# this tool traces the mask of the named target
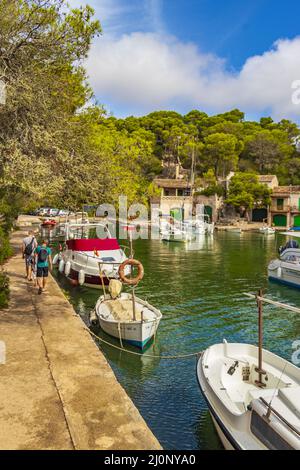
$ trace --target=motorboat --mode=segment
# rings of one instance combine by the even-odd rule
[[[56,226],[57,222],[53,219],[47,219],[42,222],[41,227],[46,228],[52,228]]]
[[[300,449],[300,369],[292,364],[270,352],[263,350],[263,358],[262,367],[264,371],[262,387],[257,384],[258,378],[257,366],[258,348],[250,344],[229,343],[225,342],[210,347],[202,354],[197,366],[197,372],[200,388],[209,408],[216,429],[225,449],[254,450],[265,449]]]
[[[121,288],[122,284],[118,281],[111,281],[109,287],[109,293],[100,297],[96,305],[95,311],[100,325],[104,332],[120,340],[121,346],[124,341],[141,349],[145,348],[155,336],[162,317],[161,312],[146,301],[139,298],[132,293],[121,292]]]
[[[96,227],[100,228],[107,238],[73,238],[74,233],[71,229],[75,226],[68,225],[64,250],[54,257],[54,264],[58,264],[58,268],[60,273],[65,275],[74,285],[78,285],[96,288],[101,288],[102,282],[107,285],[110,279],[118,279],[118,273],[119,267],[127,258],[124,251],[120,246],[117,239],[112,237],[107,227],[102,224],[90,224],[89,227]],[[79,223],[75,227],[78,228]],[[71,238],[68,237],[71,233]]]
[[[260,317],[259,324],[259,347],[250,344],[228,343],[225,339],[223,343],[214,345],[208,348],[201,354],[197,364],[197,376],[200,389],[209,409],[214,424],[225,449],[250,450],[300,450],[300,369],[284,359],[262,348],[262,297],[256,296],[259,306]]]
[[[187,228],[182,224],[178,225],[173,225],[169,224],[164,226],[164,228],[161,232],[161,240],[169,242],[175,242],[184,243],[189,242],[196,238],[196,237],[195,233],[191,230]]]
[[[260,233],[267,235],[271,235],[276,233],[276,230],[272,227],[266,226],[264,226],[259,228]]]
[[[298,242],[295,240],[289,240],[285,245],[279,248],[279,258],[271,261],[268,266],[268,276],[271,281],[275,281],[280,283],[286,285],[293,287],[300,288],[300,250]],[[283,234],[298,238],[300,238],[300,233],[283,232]]]

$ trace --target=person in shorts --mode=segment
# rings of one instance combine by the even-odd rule
[[[28,232],[28,236],[23,239],[22,246],[22,254],[23,258],[25,261],[26,272],[26,276],[28,281],[32,281],[32,271],[34,263],[34,252],[37,246],[38,246],[35,235],[33,230],[32,230]]]
[[[38,290],[38,294],[41,295],[43,291],[46,287],[49,273],[49,267],[52,271],[52,254],[51,250],[48,246],[48,241],[44,240],[41,245],[37,246],[35,250],[36,264],[36,271],[37,281],[39,289]]]

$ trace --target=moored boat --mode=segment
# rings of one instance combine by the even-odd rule
[[[67,239],[65,243],[65,249],[55,257],[54,261],[59,264],[59,271],[67,277],[74,285],[82,285],[94,288],[101,288],[102,284],[102,280],[107,285],[110,279],[117,279],[119,276],[119,267],[127,258],[124,251],[120,246],[117,239],[112,237],[107,227],[101,224],[90,224],[89,227],[101,227],[106,234],[107,238],[78,238]],[[67,238],[73,226],[69,225],[67,228]],[[77,223],[76,228],[80,227]]]
[[[101,328],[108,334],[120,340],[131,344],[142,349],[148,344],[155,335],[162,316],[161,312],[144,300],[137,297],[133,298],[133,294],[129,293],[120,293],[116,296],[113,296],[110,289],[110,294],[101,296],[96,305],[96,312]]]
[[[289,240],[285,246],[279,248],[279,258],[271,261],[268,266],[268,276],[271,281],[275,281],[279,283],[293,287],[300,288],[300,251],[299,244],[294,240]],[[295,237],[300,237],[300,233],[294,233],[286,232],[283,234]]]
[[[197,377],[201,391],[206,401],[216,429],[223,444],[226,449],[249,450],[300,450],[300,369],[286,360],[262,348],[262,306],[264,301],[281,307],[300,312],[297,308],[263,298],[260,291],[259,296],[247,295],[256,299],[258,306],[259,343],[258,347],[248,344],[228,343],[224,340],[223,344],[217,344],[210,347],[201,354],[197,364]]]
[[[262,386],[258,386],[259,376],[257,369],[258,348],[250,344],[224,343],[209,347],[202,355],[198,362],[197,373],[200,388],[209,408],[213,421],[225,449],[255,450],[264,449],[300,449],[300,372],[299,368],[270,352],[263,350],[262,368],[264,372]]]

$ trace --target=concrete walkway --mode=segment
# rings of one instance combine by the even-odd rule
[[[82,322],[69,303],[52,277],[49,279],[48,292],[37,297],[37,289],[29,285],[24,276],[24,264],[20,252],[21,241],[26,232],[20,230],[12,235],[12,243],[16,249],[16,254],[5,266],[10,278],[11,297],[9,309],[0,311],[0,341],[6,342],[6,363],[0,367],[0,449],[54,449],[151,450],[162,448],[123,389],[117,381],[112,370],[84,327]]]

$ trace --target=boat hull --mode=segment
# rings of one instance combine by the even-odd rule
[[[279,260],[272,260],[268,267],[268,276],[269,280],[283,285],[295,288],[300,289],[300,265],[291,262],[287,262]]]
[[[126,321],[117,320],[110,315],[106,315],[109,312],[108,307],[105,301],[112,299],[102,297],[98,301],[96,305],[95,311],[99,321],[100,326],[105,333],[123,342],[123,341],[142,349],[155,337],[162,315],[160,311],[143,300],[136,297],[135,300],[137,311],[144,311],[144,316],[141,317],[141,320],[132,321],[124,320]],[[130,294],[122,293],[119,300],[133,301]]]

